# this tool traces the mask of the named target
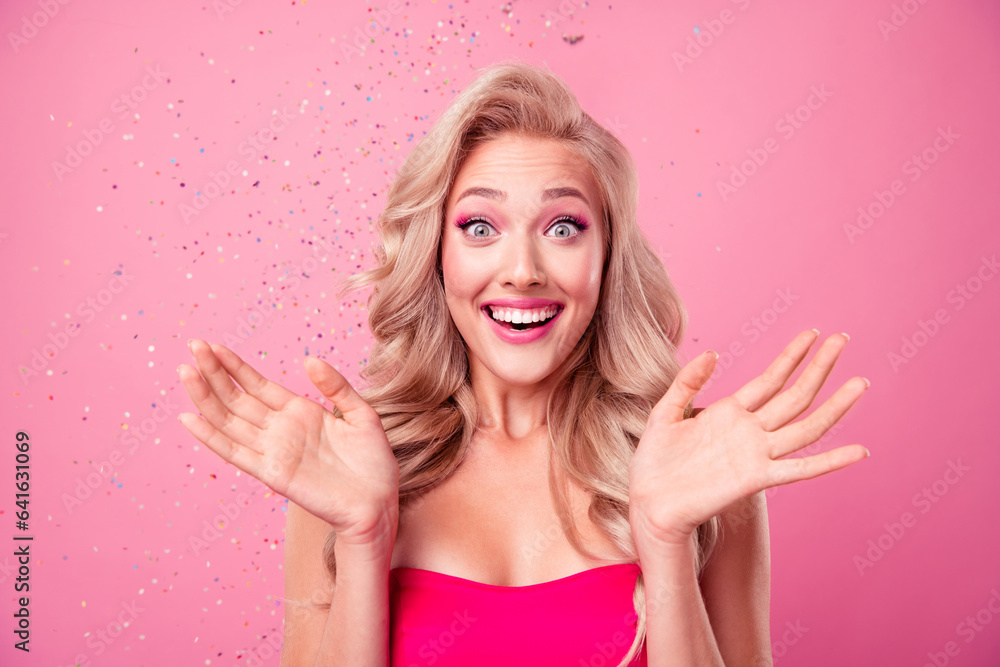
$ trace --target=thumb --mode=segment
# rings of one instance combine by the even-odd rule
[[[335,407],[334,413],[338,416],[343,415],[344,419],[350,423],[356,423],[360,416],[372,409],[357,393],[347,380],[329,364],[316,357],[308,357],[305,363],[305,370],[310,381]]]
[[[685,408],[688,404],[704,386],[714,371],[719,354],[710,350],[695,358],[680,370],[665,395],[659,400],[650,413],[649,421],[664,421],[669,424],[682,421]]]

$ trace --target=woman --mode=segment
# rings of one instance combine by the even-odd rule
[[[346,279],[346,291],[372,284],[369,321],[376,343],[364,375],[371,387],[358,394],[334,368],[313,357],[304,365],[310,380],[334,406],[333,413],[268,381],[221,345],[190,341],[197,368],[179,367],[180,378],[205,420],[181,414],[182,424],[211,450],[290,500],[286,538],[286,628],[282,665],[542,664],[591,665],[769,665],[769,558],[764,489],[841,469],[869,455],[859,444],[800,459],[778,460],[818,440],[864,394],[868,380],[852,378],[806,420],[789,423],[809,407],[847,341],[846,334],[830,336],[790,390],[781,391],[818,336],[816,329],[798,335],[764,373],[732,395],[696,412],[690,403],[713,372],[717,354],[705,352],[681,368],[675,357],[687,322],[685,312],[660,260],[636,226],[637,178],[628,149],[583,111],[564,82],[544,69],[506,62],[488,69],[459,95],[403,165],[389,192],[375,269]]]

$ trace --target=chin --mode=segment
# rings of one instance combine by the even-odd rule
[[[508,357],[504,359],[493,359],[487,369],[491,373],[506,384],[513,386],[529,386],[540,383],[552,375],[558,365],[549,363],[539,364],[537,360],[527,359],[520,362],[513,361]]]

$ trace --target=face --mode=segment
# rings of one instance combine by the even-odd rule
[[[454,182],[446,206],[441,245],[442,272],[449,311],[466,344],[472,377],[489,374],[511,385],[529,385],[542,381],[559,367],[579,341],[594,316],[600,291],[604,258],[601,206],[597,187],[587,162],[554,140],[508,136],[482,144],[468,155]]]

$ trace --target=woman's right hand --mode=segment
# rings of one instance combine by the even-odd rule
[[[399,468],[376,411],[358,395],[346,379],[328,364],[312,356],[303,364],[310,382],[343,413],[343,420],[313,400],[306,399],[267,379],[225,346],[193,339],[188,343],[198,368],[181,364],[177,369],[185,390],[205,419],[183,412],[178,418],[186,429],[216,454],[316,516],[330,523],[337,533],[338,543],[366,546],[394,541],[397,529]]]

